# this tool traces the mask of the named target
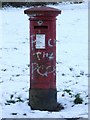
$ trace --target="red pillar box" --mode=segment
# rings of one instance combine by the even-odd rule
[[[46,110],[57,110],[58,105],[57,102],[57,98],[56,79],[56,17],[58,14],[62,14],[60,10],[48,7],[35,7],[25,10],[24,13],[27,14],[30,18],[30,86],[29,97],[30,95],[29,101],[31,108],[31,109]]]

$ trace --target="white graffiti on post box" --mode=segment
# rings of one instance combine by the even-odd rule
[[[33,80],[33,76],[35,71],[40,75],[44,77],[44,76],[47,77],[49,75],[47,74],[53,73],[53,75],[55,75],[56,67],[57,66],[51,67],[53,66],[40,65],[37,63],[32,63],[32,78]]]
[[[33,53],[33,56],[35,56],[35,58],[38,58],[36,59],[40,61],[42,57],[43,58],[49,58],[49,60],[53,60],[54,59],[54,55],[53,52],[48,52],[50,53],[46,52],[37,52]]]
[[[54,53],[52,51],[46,52],[48,51],[44,52],[46,51],[43,52],[42,50],[40,51],[35,51],[36,40],[35,39],[35,35],[33,35],[35,34],[31,35],[31,48],[33,52],[32,57],[33,55],[32,59],[33,57],[34,61],[31,66],[32,70],[31,69],[32,76],[32,80],[34,76],[34,72],[35,72],[44,77],[47,77],[49,75],[47,74],[53,73],[53,75],[55,75],[56,67],[56,65],[52,66],[52,64],[49,64],[45,65],[47,64],[42,62],[46,59],[50,60],[48,61],[53,61],[54,57]],[[56,45],[56,41],[55,39],[53,43],[52,44],[52,39],[49,39],[48,42],[48,47],[50,47],[50,48]]]

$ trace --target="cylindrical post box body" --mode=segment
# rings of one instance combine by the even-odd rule
[[[32,109],[47,110],[56,110],[57,108],[57,99],[56,80],[56,16],[61,13],[61,11],[53,8],[47,7],[35,7],[37,8],[33,8],[25,10],[24,12],[29,15],[30,19],[29,18],[30,22],[30,88],[29,97],[30,95],[29,102]]]

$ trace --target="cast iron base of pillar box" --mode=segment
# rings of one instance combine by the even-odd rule
[[[57,103],[57,90],[55,89],[30,89],[29,94],[29,105],[30,105],[32,110],[36,110],[51,111],[58,111],[64,108],[61,104]]]

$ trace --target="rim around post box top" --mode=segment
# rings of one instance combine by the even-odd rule
[[[55,8],[42,6],[40,7],[35,7],[24,10],[26,11],[23,12],[29,16],[34,16],[32,15],[36,16],[34,15],[38,16],[36,15],[41,16],[41,15],[48,16],[55,16],[55,17],[59,14],[61,14],[61,10]]]

